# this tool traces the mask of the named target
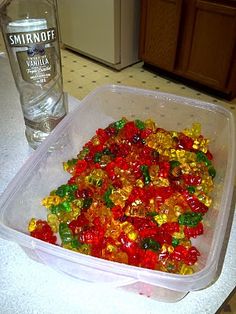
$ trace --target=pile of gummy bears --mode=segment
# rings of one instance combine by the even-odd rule
[[[55,244],[74,251],[113,261],[146,268],[180,274],[193,274],[200,253],[196,247],[192,245],[191,239],[204,233],[203,218],[212,202],[210,194],[213,188],[213,179],[216,174],[212,161],[213,157],[208,149],[209,141],[201,135],[201,125],[195,122],[190,129],[185,129],[181,132],[169,131],[159,127],[150,119],[145,121],[137,120],[132,121],[122,118],[103,129],[99,128],[96,133],[83,147],[76,157],[63,163],[63,167],[70,175],[68,182],[60,186],[42,200],[42,205],[47,208],[47,220],[32,218],[29,223],[28,230],[33,237]]]

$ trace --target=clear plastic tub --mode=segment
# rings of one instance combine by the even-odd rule
[[[233,115],[227,110],[222,107],[212,104],[168,94],[120,86],[110,85],[99,88],[86,97],[78,108],[67,116],[36,151],[22,168],[7,188],[0,201],[0,236],[18,243],[30,257],[67,274],[80,279],[113,286],[135,292],[161,301],[170,302],[178,301],[185,296],[188,292],[205,288],[214,282],[219,274],[219,260],[228,220],[234,182],[235,166],[235,129]],[[205,226],[205,233],[193,242],[199,249],[201,253],[198,271],[191,275],[179,275],[145,269],[100,259],[84,255],[55,246],[29,236],[27,230],[28,222],[31,217],[45,218],[46,212],[39,202],[53,189],[66,182],[69,176],[62,170],[62,162],[75,156],[85,143],[93,135],[97,128],[104,127],[124,116],[130,119],[143,119],[152,118],[161,127],[171,130],[182,130],[196,122],[200,122],[202,126],[202,134],[211,140],[210,149],[214,155],[214,163],[217,173],[213,195],[213,203],[208,213],[204,216]]]

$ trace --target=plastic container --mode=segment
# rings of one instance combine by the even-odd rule
[[[219,274],[219,262],[229,214],[234,182],[235,164],[235,132],[234,119],[232,113],[220,106],[200,101],[157,92],[120,86],[109,85],[99,88],[86,97],[78,108],[67,116],[54,130],[45,141],[35,152],[15,177],[3,194],[0,204],[0,236],[18,243],[27,253],[30,257],[76,278],[122,288],[131,291],[162,301],[171,302],[177,301],[184,297],[188,292],[205,288],[214,282]],[[130,119],[143,119],[152,118],[161,127],[171,130],[182,130],[196,122],[200,122],[202,126],[202,134],[211,140],[210,148],[214,156],[214,163],[217,173],[213,195],[213,203],[205,218],[205,233],[193,241],[201,253],[198,265],[198,271],[191,275],[180,275],[150,270],[104,260],[70,251],[57,246],[52,245],[31,237],[27,233],[27,227],[30,217],[46,218],[46,211],[39,203],[51,190],[66,182],[69,176],[62,170],[62,162],[76,156],[83,145],[94,133],[97,128],[104,127],[124,116]]]

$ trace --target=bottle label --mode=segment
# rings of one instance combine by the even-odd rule
[[[54,47],[49,44],[56,41],[56,32],[55,28],[50,28],[37,31],[16,33],[7,33],[8,42],[10,47],[14,47],[22,76],[23,80],[27,82],[42,85],[46,84],[56,76],[56,52]]]

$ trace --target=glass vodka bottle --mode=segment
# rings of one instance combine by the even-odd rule
[[[20,95],[20,100],[26,128],[25,133],[30,146],[36,149],[40,144],[63,118],[66,114],[66,98],[63,89],[59,40],[56,0],[2,0],[0,10],[0,18],[2,31],[9,58],[10,63],[15,82]]]

